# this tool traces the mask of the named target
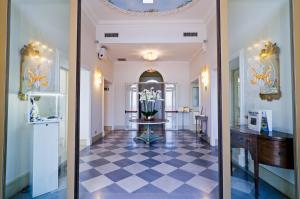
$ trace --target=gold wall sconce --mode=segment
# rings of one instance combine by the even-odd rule
[[[201,78],[202,86],[203,84],[205,90],[207,90],[209,83],[209,73],[207,65],[202,71],[201,74]]]
[[[100,87],[102,83],[103,79],[102,74],[100,72],[96,71],[94,77],[94,82],[96,87]]]

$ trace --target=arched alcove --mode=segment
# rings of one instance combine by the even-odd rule
[[[140,77],[139,80],[140,83],[163,83],[164,81],[163,76],[157,71],[148,70],[148,71],[143,72]]]
[[[165,90],[164,81],[163,77],[160,72],[156,71],[149,70],[144,72],[143,72],[139,78],[139,84],[138,89],[139,87],[139,92],[143,91],[145,89],[151,89],[152,87],[156,90],[161,90],[162,92],[162,97],[164,100],[165,94]],[[160,101],[156,102],[156,109],[158,112],[155,116],[155,118],[164,119],[165,117],[165,108],[164,101]],[[141,102],[139,105],[139,118],[143,117],[142,116],[140,109],[141,111]],[[159,125],[160,128],[164,126]]]

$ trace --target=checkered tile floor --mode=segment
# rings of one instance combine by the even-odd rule
[[[190,132],[179,132],[173,131],[160,133],[161,140],[149,146],[140,141],[136,140],[137,132],[119,131],[114,131],[98,143],[87,149],[81,150],[80,165],[80,198],[122,199],[133,199],[137,198],[150,199],[181,199],[218,198],[218,166],[217,149],[209,146],[208,144],[202,141],[196,140],[195,135]]]

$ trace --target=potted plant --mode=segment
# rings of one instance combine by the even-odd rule
[[[154,108],[156,108],[156,102],[159,101],[163,101],[163,99],[161,97],[161,90],[154,90],[153,86],[150,90],[146,89],[145,89],[141,92],[139,92],[140,99],[139,99],[142,104],[142,109],[141,113],[143,114],[145,120],[153,120],[155,115],[158,111]]]

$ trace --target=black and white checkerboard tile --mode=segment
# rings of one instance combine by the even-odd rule
[[[135,198],[165,198],[180,199],[184,198],[189,199],[198,198],[218,198],[218,166],[217,149],[209,146],[207,143],[197,140],[194,134],[190,132],[179,132],[171,131],[160,134],[161,140],[154,144],[149,146],[135,139],[137,132],[117,131],[112,132],[97,144],[81,152],[80,162],[80,198],[120,199]]]

